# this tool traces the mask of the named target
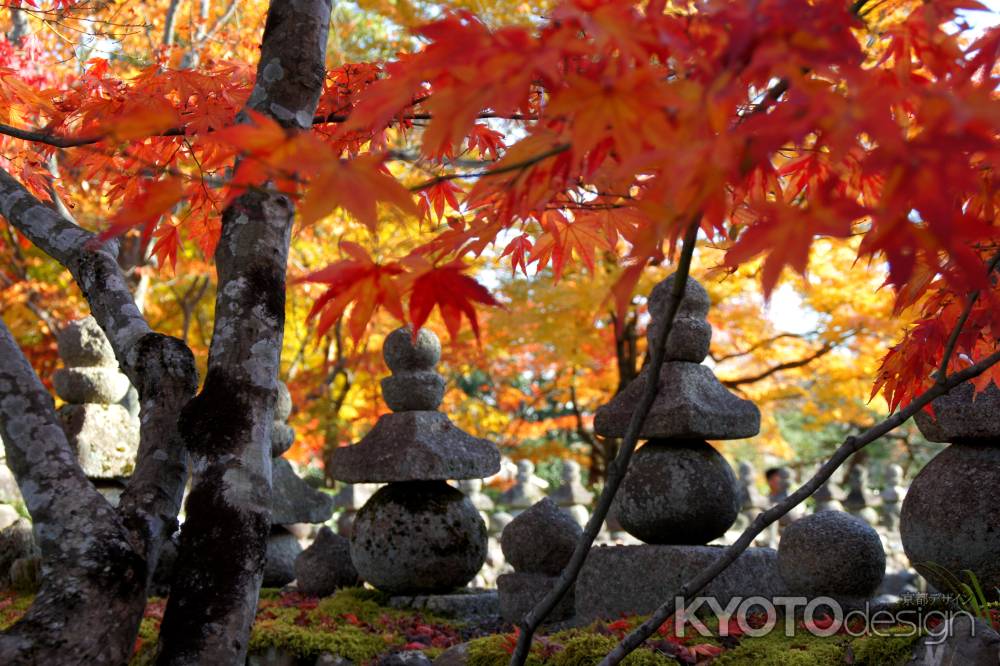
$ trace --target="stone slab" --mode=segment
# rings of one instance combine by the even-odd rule
[[[548,594],[555,585],[559,577],[535,573],[510,573],[499,576],[497,580],[501,618],[515,625]],[[574,588],[571,588],[546,618],[547,623],[559,622],[573,617],[575,605]]]
[[[601,618],[614,620],[624,614],[649,614],[678,590],[681,585],[702,571],[721,555],[723,548],[714,546],[663,545],[638,545],[634,546],[600,546],[592,549],[577,581],[575,605],[577,620],[586,622]],[[723,607],[734,597],[764,596],[768,598],[788,594],[778,572],[776,551],[770,548],[750,548],[701,592],[699,596],[714,596]]]
[[[751,402],[740,398],[726,389],[707,366],[686,362],[665,362],[661,369],[657,396],[638,436],[643,439],[668,438],[716,440],[740,439],[757,435],[760,425],[760,412]],[[646,367],[638,377],[608,403],[597,410],[593,427],[597,434],[607,437],[623,437],[633,412],[643,393],[650,374]]]
[[[968,615],[958,614],[941,624],[928,636],[921,639],[914,647],[912,659],[907,662],[908,666],[995,666],[1000,663],[1000,635],[990,626],[980,619],[970,619]]]
[[[982,392],[977,395],[974,387],[970,382],[954,388],[946,394],[935,399],[932,403],[934,411],[933,416],[922,410],[915,415],[914,419],[920,431],[927,440],[934,442],[953,442],[957,440],[972,439],[1000,440],[1000,389],[993,382]]]
[[[456,427],[445,414],[435,411],[409,411],[382,415],[372,429],[358,444],[334,450],[331,455],[331,474],[333,478],[349,483],[368,483],[464,479],[488,477],[500,471],[500,455],[496,446],[489,441],[471,436]]]
[[[469,588],[466,590],[450,594],[420,595],[413,596],[403,595],[391,596],[388,601],[388,605],[393,608],[404,609],[422,610],[444,616],[459,618],[478,617],[497,617],[500,613],[500,605],[497,590],[474,588]]]
[[[296,475],[289,462],[282,458],[275,458],[272,464],[272,508],[271,521],[273,525],[285,525],[299,523],[324,523],[332,516],[334,506],[333,497],[313,488],[305,481]]]
[[[84,404],[80,405],[65,405],[59,409],[58,413],[69,441],[86,476],[93,479],[113,479],[129,476],[134,468],[139,441],[139,430],[137,421],[132,418],[124,407],[117,405]]]

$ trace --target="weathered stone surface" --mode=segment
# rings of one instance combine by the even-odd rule
[[[13,473],[7,465],[4,453],[4,445],[2,439],[0,439],[0,502],[11,503],[21,501],[22,497],[20,491]]]
[[[334,593],[337,588],[359,585],[360,577],[350,557],[350,544],[348,539],[332,532],[329,528],[324,526],[320,530],[312,544],[298,555],[294,563],[294,571],[298,589],[303,594],[320,597],[327,596]]]
[[[446,650],[437,657],[433,662],[433,666],[467,666],[469,655],[469,643],[461,643]]]
[[[536,573],[511,573],[499,576],[497,582],[499,597],[500,615],[506,622],[517,623],[554,587],[559,577]],[[573,616],[575,611],[575,594],[572,587],[546,618],[547,623],[565,620]]]
[[[470,436],[455,426],[443,413],[432,411],[411,411],[383,415],[369,433],[356,445],[336,449],[330,456],[333,478],[350,483],[357,483],[484,478],[500,470],[500,455],[495,445],[488,441]]]
[[[279,526],[275,526],[268,538],[264,570],[263,587],[282,587],[295,579],[295,560],[304,551],[295,536]]]
[[[57,342],[59,355],[68,366],[107,366],[114,367],[118,365],[113,349],[103,331],[91,315],[82,319],[71,322],[57,335]]]
[[[511,513],[516,516],[523,510],[529,508],[545,496],[544,490],[549,484],[535,474],[535,465],[531,460],[523,459],[516,463],[516,474],[515,483],[499,497],[499,503],[511,509]]]
[[[685,291],[676,314],[677,318],[690,318],[702,320],[706,319],[708,314],[711,303],[708,293],[700,283],[689,277],[685,285]],[[676,278],[676,274],[671,274],[652,288],[648,298],[648,310],[652,319],[647,335],[648,339],[654,339],[661,327]]]
[[[457,490],[440,481],[390,483],[378,491],[357,514],[351,539],[351,557],[362,578],[381,590],[396,594],[444,592],[463,586],[475,577],[485,560],[487,543],[486,528],[475,507]]]
[[[617,618],[624,614],[649,614],[683,584],[721,556],[723,548],[714,546],[639,545],[596,547],[592,549],[581,571],[576,587],[576,615],[579,620],[588,621],[598,618]],[[750,548],[706,587],[699,595],[715,597],[724,607],[734,597],[764,596],[769,597],[785,595],[787,588],[777,571],[777,552],[769,548]]]
[[[435,371],[415,371],[406,373],[395,374],[381,380],[382,396],[385,402],[394,412],[415,411],[432,411],[437,409],[440,405],[445,392],[445,379]]]
[[[499,602],[497,590],[466,588],[451,594],[443,594],[408,596],[394,596],[389,598],[388,605],[395,608],[421,610],[444,616],[457,618],[484,617],[499,617]]]
[[[760,412],[751,402],[738,398],[723,386],[708,367],[694,363],[674,361],[663,363],[659,379],[658,394],[640,432],[640,439],[663,438],[720,440],[746,438],[757,434],[760,426]],[[595,433],[607,437],[623,437],[629,421],[649,378],[648,368],[644,368],[636,379],[608,403],[597,410],[594,423]]]
[[[582,529],[549,498],[544,498],[515,518],[502,532],[501,545],[506,560],[519,572],[558,575],[572,556],[577,541],[582,533]]]
[[[271,520],[273,525],[281,525],[299,523],[321,523],[326,521],[332,516],[334,502],[331,496],[315,489],[295,474],[289,462],[282,458],[273,459],[272,477],[272,509]]]
[[[411,326],[405,326],[391,332],[386,338],[383,344],[382,353],[386,364],[393,373],[431,370],[440,361],[441,349],[440,341],[432,331],[423,327],[418,333],[414,342]]]
[[[125,397],[130,386],[129,379],[115,368],[103,367],[71,367],[57,370],[53,375],[53,384],[57,394],[65,401],[72,404],[83,404],[87,403],[108,404],[118,403]]]
[[[11,568],[16,561],[26,558],[39,557],[40,553],[35,543],[31,523],[27,520],[22,518],[6,528],[0,531],[0,589],[10,583]]]
[[[21,520],[21,516],[14,508],[14,507],[8,504],[0,504],[0,530],[5,529],[20,520]]]
[[[314,666],[355,666],[354,662],[348,658],[326,652],[323,652],[317,659]]]
[[[431,660],[419,650],[409,650],[394,653],[384,656],[377,662],[377,666],[432,666]]]
[[[125,396],[119,401],[119,404],[128,411],[129,415],[134,419],[138,419],[140,415],[141,407],[140,399],[136,388],[130,384]]]
[[[84,473],[91,478],[116,478],[130,475],[133,469],[139,441],[138,425],[125,408],[116,404],[109,405],[86,404],[82,405],[65,405],[59,409],[58,413],[69,442],[74,449]]]
[[[847,513],[835,511],[825,511],[804,517],[786,527],[782,534],[778,550],[778,570],[793,595],[849,597],[863,598],[872,595],[879,586],[885,573],[886,560],[881,541],[876,531],[864,521]]]
[[[284,382],[278,381],[276,384],[276,399],[274,411],[274,420],[283,422],[287,421],[291,414],[293,405],[291,396],[286,384]]]
[[[969,439],[984,439],[992,441],[996,446],[1000,441],[1000,389],[992,381],[984,391],[976,395],[974,386],[970,383],[959,385],[946,394],[935,399],[932,403],[934,411],[933,417],[922,409],[915,415],[914,419],[920,431],[927,440],[934,442],[950,442]]]
[[[997,509],[995,492],[1000,486],[1000,447],[994,442],[952,444],[930,461],[912,481],[901,508],[900,531],[904,551],[917,570],[939,589],[946,592],[949,588],[940,575],[920,565],[931,562],[955,575],[967,569],[975,573],[984,591],[995,598],[1000,587],[1000,513]]]
[[[958,614],[943,622],[915,645],[912,659],[908,662],[908,666],[996,666],[1000,661],[1000,635],[989,625],[979,618],[971,619],[968,615]]]
[[[284,454],[291,446],[295,438],[295,433],[293,428],[285,423],[278,421],[274,421],[272,425],[271,440],[271,454],[272,458],[277,458]]]
[[[647,543],[662,544],[703,544],[723,535],[736,519],[739,510],[735,477],[727,461],[706,442],[698,440],[654,440],[641,447],[636,453],[630,465],[619,494],[618,519],[626,532]]]
[[[670,335],[667,341],[665,359],[667,361],[683,361],[695,363],[700,363],[708,356],[712,334],[712,327],[706,320],[689,317],[676,317]]]

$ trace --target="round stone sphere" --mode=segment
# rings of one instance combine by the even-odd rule
[[[905,554],[921,574],[941,592],[951,592],[946,580],[937,572],[942,568],[967,583],[963,570],[973,571],[986,595],[996,600],[1000,586],[1000,513],[997,509],[994,493],[1000,486],[1000,441],[988,440],[980,442],[953,443],[930,461],[912,481],[901,508],[900,533]],[[923,563],[937,565],[928,568]]]
[[[553,576],[558,575],[570,560],[582,532],[580,526],[552,500],[547,496],[516,517],[504,529],[500,540],[502,552],[515,571],[521,573],[538,573]]]
[[[410,326],[404,326],[393,331],[385,338],[382,349],[384,361],[392,372],[410,372],[433,369],[440,359],[441,353],[440,341],[432,331],[426,328],[420,328],[415,340]]]
[[[886,560],[882,544],[877,532],[862,519],[841,511],[823,511],[802,518],[788,525],[782,533],[778,549],[778,571],[792,595],[827,595],[839,597],[866,598],[876,591],[884,576]]]
[[[625,531],[644,542],[652,544],[679,544],[700,545],[722,536],[737,518],[739,507],[736,492],[736,480],[731,468],[722,456],[704,440],[651,440],[639,449],[634,456],[618,495],[618,520]]]
[[[391,483],[378,490],[358,512],[354,523],[350,549],[352,562],[362,578],[380,590],[395,594],[412,594],[445,592],[464,586],[476,576],[485,561],[487,550],[487,534],[485,524],[471,501],[444,481],[411,481]]]

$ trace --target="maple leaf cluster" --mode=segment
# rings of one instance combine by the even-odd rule
[[[376,261],[359,244],[340,243],[343,259],[302,278],[328,285],[312,309],[322,333],[346,315],[350,334],[360,338],[378,307],[421,326],[435,306],[454,335],[465,317],[478,334],[475,305],[497,303],[468,273],[468,261],[489,251],[523,272],[550,270],[557,281],[574,257],[592,270],[597,255],[619,256],[624,269],[613,294],[621,309],[645,266],[662,261],[690,225],[699,224],[702,240],[722,248],[729,269],[759,259],[761,287],[769,295],[786,266],[805,274],[815,238],[861,236],[860,259],[885,263],[899,309],[920,308],[924,316],[885,360],[876,385],[896,408],[929,382],[967,293],[980,291],[955,358],[975,358],[995,345],[995,293],[985,265],[996,244],[1000,29],[994,28],[972,43],[953,27],[960,11],[986,9],[975,0],[888,3],[884,12],[877,3],[709,0],[681,6],[664,1],[567,0],[556,6],[543,24],[490,28],[467,11],[452,12],[414,31],[424,47],[386,63],[348,65],[332,70],[311,131],[294,132],[262,116],[238,117],[252,85],[247,67],[231,65],[196,71],[171,69],[158,62],[127,82],[114,77],[105,64],[93,64],[75,81],[49,89],[28,85],[16,76],[2,76],[0,90],[20,121],[33,123],[49,142],[31,142],[16,170],[40,196],[49,196],[40,169],[55,146],[78,146],[66,168],[102,185],[121,204],[104,235],[141,228],[164,263],[172,263],[182,242],[194,239],[209,257],[217,240],[220,209],[247,188],[273,188],[298,200],[302,225],[311,225],[340,208],[374,233],[385,206],[436,228],[433,237],[400,259]]]

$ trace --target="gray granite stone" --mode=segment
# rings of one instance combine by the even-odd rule
[[[5,587],[10,583],[10,571],[15,561],[25,558],[37,557],[41,554],[35,543],[31,522],[22,518],[0,531],[0,588]]]
[[[442,481],[390,483],[374,494],[356,516],[351,539],[351,558],[362,578],[380,590],[395,594],[412,594],[446,592],[463,586],[473,579],[485,562],[487,543],[486,528],[478,512],[465,496]]]
[[[554,586],[559,577],[536,573],[508,573],[498,577],[497,582],[501,618],[510,623],[518,623]],[[575,608],[575,591],[572,587],[546,618],[546,622],[557,622],[573,617]]]
[[[407,650],[386,655],[379,659],[376,666],[432,666],[432,661],[419,650]]]
[[[1000,486],[1000,449],[995,442],[951,444],[930,461],[912,481],[902,505],[900,521],[900,534],[906,555],[919,571],[933,585],[943,592],[950,589],[940,574],[921,565],[931,563],[957,576],[965,569],[974,572],[985,592],[996,599],[1000,585],[1000,513],[997,509],[995,492]]]
[[[581,571],[576,586],[576,614],[579,621],[590,621],[598,618],[617,619],[623,614],[649,614],[681,586],[721,556],[722,546],[639,545],[635,546],[600,546],[592,549]],[[777,552],[769,548],[750,548],[706,587],[700,596],[713,596],[725,607],[733,597],[763,596],[768,597],[786,595],[787,588],[777,571]]]
[[[331,496],[313,488],[305,481],[296,475],[289,462],[282,458],[275,458],[272,464],[272,511],[271,520],[273,525],[281,525],[299,523],[321,523],[327,521],[332,516],[334,500]]]
[[[412,329],[409,325],[392,331],[385,339],[382,350],[384,360],[386,364],[393,373],[431,370],[440,361],[441,349],[440,341],[432,331],[426,328],[421,328],[416,337],[416,341],[413,340]]]
[[[304,551],[295,536],[280,526],[276,526],[272,529],[267,541],[263,581],[263,587],[282,587],[295,579],[295,572],[294,565],[297,557]]]
[[[847,513],[835,511],[825,511],[801,518],[784,529],[778,549],[778,567],[779,573],[793,595],[848,597],[864,598],[872,595],[879,586],[885,573],[886,560],[881,541],[876,531],[864,521]]]
[[[291,396],[286,384],[284,382],[278,381],[276,384],[276,399],[274,411],[274,421],[286,422],[291,414],[293,406]]]
[[[139,442],[138,424],[129,414],[125,408],[117,404],[106,405],[92,404],[65,405],[58,410],[58,414],[83,471],[90,478],[108,479],[129,476],[133,470]]]
[[[117,367],[118,363],[115,357],[113,348],[102,330],[93,317],[89,316],[82,319],[71,322],[57,335],[58,353],[67,366],[73,367],[80,366],[102,366]]]
[[[320,597],[331,595],[339,588],[359,585],[360,577],[350,557],[350,544],[348,539],[332,532],[329,528],[324,526],[320,530],[313,543],[296,557],[294,564],[294,571],[298,590],[303,594]]]
[[[482,512],[487,512],[491,511],[495,508],[495,504],[489,496],[482,492],[483,483],[482,479],[463,479],[458,482],[458,489],[465,494],[477,509]]]
[[[433,666],[467,666],[469,655],[469,643],[461,643],[446,650],[437,657],[433,662]]]
[[[988,624],[977,618],[971,619],[968,615],[958,614],[943,622],[915,645],[912,659],[908,662],[908,666],[997,666],[1000,662],[1000,635]]]
[[[502,532],[501,545],[504,556],[517,572],[558,575],[568,562],[582,533],[582,529],[549,498],[544,498],[515,518]]]
[[[124,397],[119,402],[120,405],[125,408],[133,419],[139,419],[141,408],[141,404],[137,389],[134,386],[130,385]]]
[[[435,371],[412,371],[414,372],[398,373],[381,380],[382,396],[385,402],[394,412],[415,411],[429,411],[436,410],[440,405],[445,392],[445,379]]]
[[[739,510],[735,477],[727,461],[706,442],[699,440],[652,440],[636,451],[618,495],[618,519],[625,531],[644,542],[659,544],[704,544],[723,535],[736,520]]]
[[[965,439],[984,439],[992,441],[995,445],[1000,442],[1000,389],[992,381],[984,391],[976,395],[974,386],[970,383],[965,383],[954,388],[946,394],[935,399],[932,403],[934,415],[928,414],[926,410],[920,410],[914,417],[917,426],[926,439],[933,442],[952,442]]]
[[[336,449],[331,456],[331,471],[334,478],[350,483],[358,483],[483,478],[496,473],[500,468],[500,455],[495,445],[488,441],[470,436],[458,428],[442,413],[434,411],[411,411],[383,415],[369,433],[356,445]]]
[[[734,395],[721,384],[708,367],[688,362],[665,362],[661,369],[657,396],[640,432],[640,439],[665,438],[721,440],[751,437],[759,432],[760,414],[755,405]],[[595,433],[607,437],[623,437],[635,407],[639,402],[650,373],[645,367],[638,377],[608,403],[597,410],[594,423]]]
[[[295,433],[293,428],[285,423],[278,421],[272,422],[271,443],[271,454],[272,458],[277,458],[284,454],[291,446],[294,442],[295,437]]]
[[[83,404],[87,403],[108,404],[118,403],[125,397],[130,386],[129,379],[115,368],[101,367],[73,367],[59,369],[53,375],[53,384],[57,394],[65,401],[72,404]]]
[[[499,603],[497,590],[466,588],[455,593],[449,594],[420,595],[412,596],[394,596],[389,598],[388,605],[394,608],[420,610],[444,616],[462,619],[471,617],[486,618],[499,616]]]

